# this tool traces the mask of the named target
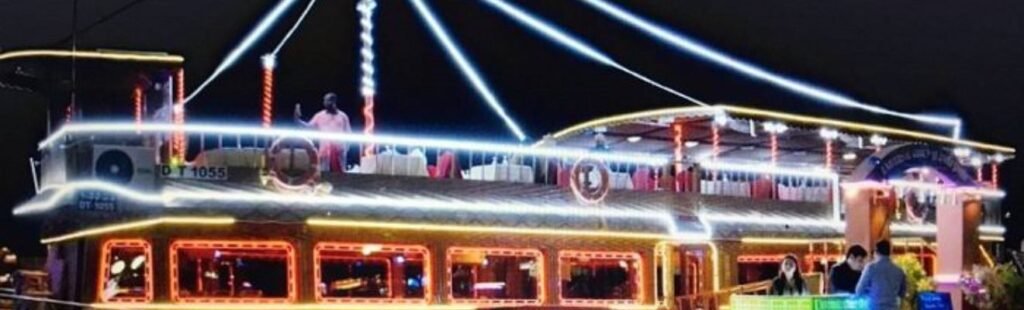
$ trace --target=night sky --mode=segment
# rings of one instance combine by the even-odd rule
[[[623,2],[621,6],[728,53],[782,74],[834,90],[856,99],[904,112],[956,114],[963,118],[967,138],[1022,148],[1024,113],[1024,1],[821,1],[817,0],[753,1],[680,0]],[[678,98],[554,44],[481,2],[448,0],[428,2],[532,140],[582,120],[618,113],[689,104]],[[378,64],[377,124],[380,132],[409,132],[514,142],[514,138],[458,72],[407,1],[379,0],[375,31]],[[741,75],[665,45],[576,1],[533,0],[513,2],[578,36],[626,66],[707,102],[725,103],[915,128],[919,125],[828,105]],[[187,89],[194,89],[276,1],[258,0],[78,0],[78,28],[96,24],[77,36],[77,47],[162,51],[186,56]],[[341,93],[342,107],[359,127],[358,15],[353,1],[321,0],[280,56],[276,79],[277,121],[288,125],[293,105],[302,101],[308,117],[317,109],[324,91]],[[0,164],[0,245],[10,245],[18,251],[39,253],[37,222],[11,219],[9,209],[33,195],[27,160],[45,133],[45,107],[48,97],[0,90],[0,134],[5,147]],[[300,0],[260,44],[188,106],[190,119],[224,119],[256,125],[259,117],[259,55],[271,51],[307,3]],[[0,0],[0,51],[33,48],[70,48],[73,0]],[[1007,246],[1017,248],[1024,233],[1024,211],[1017,210],[1024,192],[1024,163],[1016,159],[1003,165],[1001,179],[1009,193],[1002,207],[1011,214]],[[124,95],[92,100],[124,107],[126,119],[131,90],[125,88]]]

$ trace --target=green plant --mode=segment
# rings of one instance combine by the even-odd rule
[[[1005,310],[1014,309],[1020,309],[1019,305],[1024,302],[1024,276],[1017,272],[1014,266],[1008,263],[991,268],[975,265],[971,272],[964,275],[961,282],[967,302],[979,309]]]
[[[906,276],[906,293],[903,298],[901,304],[901,309],[908,310],[916,309],[916,296],[918,292],[934,290],[934,286],[931,279],[926,273],[921,262],[913,255],[902,255],[894,257],[894,263],[902,269]]]

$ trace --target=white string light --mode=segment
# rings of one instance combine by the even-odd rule
[[[655,81],[635,71],[624,66],[592,47],[532,15],[506,2],[498,0],[487,0],[485,3],[489,4],[524,25],[529,27],[550,39],[566,47],[605,65],[612,67],[630,75],[644,82],[689,101],[702,106],[709,106],[706,103],[693,97]]]
[[[670,30],[640,17],[603,0],[583,0],[583,2],[623,23],[630,25],[662,41],[670,44],[682,50],[721,65],[732,69],[751,77],[763,80],[796,93],[827,102],[836,105],[861,109],[874,113],[910,119],[929,124],[943,125],[953,129],[952,137],[958,140],[960,135],[961,119],[955,118],[909,114],[891,110],[881,107],[860,102],[832,91],[779,75],[716,50],[684,35]]]
[[[526,136],[515,121],[508,115],[503,106],[480,75],[472,64],[466,57],[456,43],[452,39],[425,2],[421,0],[410,0],[423,20],[439,42],[445,49],[452,60],[484,100],[495,111],[520,142],[526,140]]]
[[[39,144],[40,148],[48,147],[67,135],[79,134],[94,135],[112,135],[116,134],[135,135],[139,133],[168,133],[176,131],[194,134],[270,137],[270,138],[297,137],[323,141],[328,141],[359,144],[398,145],[480,152],[502,153],[512,155],[578,159],[583,157],[602,161],[659,166],[667,164],[670,158],[658,154],[619,152],[615,153],[603,152],[593,152],[586,149],[558,147],[532,147],[520,145],[482,142],[460,139],[443,139],[421,136],[370,135],[355,133],[327,132],[300,129],[268,128],[219,124],[185,124],[181,125],[150,123],[139,125],[133,122],[87,123],[80,122],[63,126]]]
[[[212,74],[184,100],[184,104],[189,102],[198,95],[214,80],[226,70],[235,64],[239,58],[255,44],[270,28],[296,1],[294,0],[282,0],[267,14],[260,21],[228,55],[216,68]]]
[[[375,55],[373,49],[374,41],[372,33],[373,27],[373,15],[377,5],[376,0],[360,0],[357,5],[357,10],[360,14],[360,18],[359,22],[362,29],[360,34],[360,38],[362,45],[360,52],[362,60],[360,68],[362,72],[361,85],[361,93],[363,97],[371,97],[375,95],[376,89],[374,61]]]

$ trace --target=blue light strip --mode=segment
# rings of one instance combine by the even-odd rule
[[[520,141],[526,140],[526,136],[520,128],[515,122],[506,112],[502,105],[473,66],[447,32],[427,5],[421,0],[410,0],[423,20],[439,42],[445,49],[464,75],[483,98],[505,123],[506,125]]]
[[[294,0],[281,0],[269,13],[262,18],[255,28],[252,29],[246,36],[228,55],[218,66],[210,76],[185,99],[185,103],[189,102],[195,97],[223,72],[235,64],[239,58],[255,44],[270,28],[296,1]]]
[[[578,39],[551,25],[508,3],[498,0],[489,0],[484,2],[494,7],[524,25],[529,27],[550,39],[578,53],[591,59],[624,72],[644,82],[692,102],[702,106],[709,106],[709,105],[693,97],[657,82],[620,64],[601,52]]]
[[[583,2],[623,23],[630,25],[656,38],[672,45],[684,51],[737,71],[750,77],[760,79],[802,95],[837,105],[861,109],[875,113],[910,119],[925,123],[942,125],[954,128],[954,138],[959,138],[959,128],[962,122],[957,118],[953,118],[910,114],[894,111],[881,107],[862,103],[832,91],[779,75],[740,60],[702,44],[682,34],[674,32],[644,19],[607,2],[603,0],[582,0]]]

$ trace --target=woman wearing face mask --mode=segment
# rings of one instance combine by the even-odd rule
[[[782,296],[792,296],[807,295],[807,291],[806,284],[800,272],[797,257],[791,254],[786,256],[781,263],[779,275],[773,279],[770,292],[771,295]]]

